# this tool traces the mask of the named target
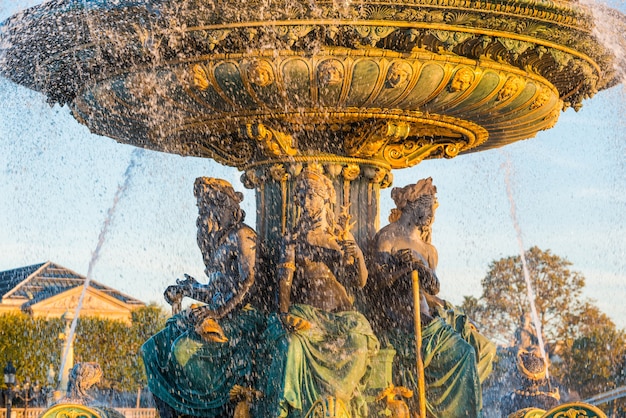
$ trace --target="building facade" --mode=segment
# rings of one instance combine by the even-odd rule
[[[87,278],[67,268],[52,262],[47,262],[0,272],[0,314],[19,312],[26,313],[34,317],[53,318],[61,317],[72,318],[78,305]],[[98,317],[123,321],[130,324],[132,311],[140,307],[146,306],[144,302],[95,281],[91,279],[81,305],[80,316]]]

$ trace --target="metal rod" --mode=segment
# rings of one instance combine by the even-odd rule
[[[411,274],[413,286],[414,314],[415,338],[418,387],[419,405],[419,416],[422,418],[426,418],[426,404],[425,387],[424,366],[422,356],[422,343],[421,320],[420,288],[419,283],[419,277],[418,273],[415,269]]]

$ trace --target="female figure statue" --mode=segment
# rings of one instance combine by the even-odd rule
[[[359,385],[367,370],[371,356],[377,352],[378,342],[364,316],[353,309],[353,292],[366,284],[367,272],[362,252],[349,231],[337,224],[332,207],[336,201],[333,185],[317,165],[310,165],[302,171],[296,183],[295,190],[296,208],[301,212],[296,226],[284,245],[282,259],[278,267],[280,320],[269,326],[268,331],[274,330],[274,336],[267,339],[275,342],[275,352],[269,356],[275,360],[270,368],[272,375],[282,383],[268,388],[264,392],[275,399],[272,403],[278,407],[278,413],[271,412],[263,416],[304,416],[315,402],[330,398],[347,406],[352,402],[353,416],[360,416],[354,405],[363,403],[359,393]]]
[[[466,316],[438,297],[439,283],[435,271],[438,260],[436,248],[430,243],[431,228],[437,206],[436,189],[430,177],[403,188],[393,188],[392,197],[397,207],[392,212],[390,224],[381,229],[374,237],[373,282],[368,294],[370,307],[377,304],[371,311],[373,320],[381,336],[397,350],[396,374],[401,379],[396,384],[415,389],[418,385],[415,375],[414,318],[410,272],[415,270],[419,273],[421,294],[422,348],[425,370],[427,409],[435,417],[451,417],[480,416],[482,401],[480,383],[489,375],[496,346],[479,334]]]
[[[183,415],[210,417],[232,416],[235,405],[229,402],[230,392],[236,386],[236,391],[256,385],[253,354],[265,323],[263,316],[247,303],[255,281],[256,233],[243,222],[245,214],[238,206],[243,197],[241,193],[235,192],[229,183],[220,179],[202,177],[195,180],[194,189],[199,212],[197,223],[198,229],[198,243],[204,259],[208,284],[202,284],[189,276],[166,289],[165,298],[177,310],[183,297],[189,297],[205,304],[179,312],[168,321],[165,328],[150,339],[141,347],[148,379],[148,386],[155,397],[161,418],[168,418]]]

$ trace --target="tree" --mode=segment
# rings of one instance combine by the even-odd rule
[[[148,338],[163,328],[167,315],[163,309],[155,305],[150,305],[133,311],[130,326],[124,322],[92,317],[80,317],[74,341],[75,361],[97,361],[103,369],[103,382],[98,386],[102,389],[110,389],[121,392],[132,392],[145,385],[146,378],[140,354],[140,347]],[[10,359],[17,369],[17,380],[22,381],[28,377],[33,382],[45,383],[50,363],[57,372],[61,362],[62,343],[58,335],[64,331],[65,325],[62,319],[53,319],[33,318],[23,313],[0,314],[0,367],[4,367]]]
[[[547,340],[556,341],[563,339],[567,323],[575,316],[580,314],[586,305],[581,302],[581,293],[585,283],[583,275],[570,270],[570,262],[547,251],[543,251],[536,247],[531,247],[525,254],[531,282],[535,295],[535,304],[539,315],[544,336]],[[521,257],[513,256],[494,261],[490,264],[488,273],[482,281],[483,292],[478,301],[474,298],[466,298],[462,307],[473,314],[485,335],[497,340],[513,341],[515,331],[519,325],[521,316],[531,310],[527,294],[527,287],[522,268]]]
[[[550,374],[555,377],[571,391],[578,393],[582,399],[617,387],[625,381],[623,368],[626,361],[626,336],[623,330],[618,330],[613,322],[590,301],[582,298],[585,281],[581,274],[570,270],[571,262],[533,246],[525,253],[531,282],[535,296],[535,304],[541,324],[545,344],[552,361]],[[480,298],[465,297],[462,307],[469,316],[475,318],[484,334],[495,340],[513,343],[515,331],[520,325],[520,317],[530,309],[520,256],[513,256],[494,261],[490,264],[488,273],[482,281],[483,292]]]
[[[135,310],[132,314],[132,322],[130,327],[125,322],[96,318],[82,318],[79,323],[75,348],[77,361],[91,361],[98,362],[103,370],[103,382],[100,387],[122,392],[131,392],[144,385],[146,380],[143,363],[141,359],[140,350],[141,345],[151,336],[163,327],[165,320],[165,312],[155,304]]]
[[[563,347],[560,348],[559,361],[553,368],[553,374],[567,387],[578,392],[583,399],[618,387],[622,382],[623,376],[624,356],[626,356],[626,335],[623,330],[618,330],[610,319],[595,306],[587,304],[580,318],[571,318],[569,334],[562,343]]]
[[[60,361],[61,344],[58,337],[65,327],[61,319],[48,320],[40,318],[33,318],[23,313],[11,313],[0,316],[0,367],[4,367],[11,360],[17,369],[17,379],[22,382],[25,377],[29,377],[34,382],[45,383],[49,364],[58,365]]]

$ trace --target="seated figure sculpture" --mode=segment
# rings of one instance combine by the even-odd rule
[[[374,238],[372,272],[373,277],[367,293],[370,314],[378,336],[397,350],[394,375],[399,381],[393,383],[417,390],[414,333],[411,271],[417,270],[420,278],[422,335],[422,353],[425,371],[427,408],[429,415],[437,417],[480,417],[482,406],[481,383],[491,372],[491,366],[496,346],[480,335],[464,314],[436,296],[439,291],[439,282],[435,272],[438,260],[436,249],[430,242],[430,231],[437,203],[432,179],[428,178],[403,188],[393,188],[392,197],[397,206],[390,218],[391,223],[379,231]],[[411,399],[411,410],[417,411],[416,401]]]
[[[503,417],[516,416],[515,412],[528,408],[537,408],[545,411],[550,410],[560,404],[560,396],[558,388],[551,388],[547,376],[547,366],[545,360],[539,355],[537,355],[538,350],[531,349],[530,351],[520,347],[516,357],[516,363],[521,385],[521,387],[505,395],[501,400],[500,409]]]
[[[516,412],[527,408],[536,408],[546,411],[560,404],[560,396],[558,388],[552,388],[547,375],[548,365],[540,351],[538,334],[532,323],[531,314],[525,311],[520,317],[520,323],[515,332],[515,345],[507,350],[517,350],[516,357],[517,375],[519,382],[519,387],[501,398],[500,409],[503,417],[514,416]]]
[[[295,192],[296,207],[301,211],[295,227],[285,241],[281,262],[278,267],[280,313],[269,325],[265,338],[272,351],[266,356],[273,361],[267,369],[271,375],[264,390],[270,411],[262,412],[259,416],[288,416],[304,417],[316,402],[332,399],[330,403],[345,406],[354,418],[365,415],[358,411],[366,404],[359,394],[359,386],[368,369],[370,359],[378,351],[378,342],[366,318],[353,308],[353,291],[364,286],[367,279],[367,272],[362,252],[355,242],[352,234],[336,222],[332,206],[336,199],[332,182],[322,173],[320,165],[312,164],[303,170],[296,181]]]
[[[148,379],[148,385],[155,398],[161,418],[183,415],[210,417],[232,416],[235,406],[229,400],[231,393],[247,389],[255,393],[254,352],[258,338],[265,326],[264,317],[248,303],[255,280],[256,232],[243,223],[245,213],[238,207],[244,195],[234,191],[229,183],[220,179],[202,177],[195,180],[194,189],[199,213],[197,221],[199,246],[203,256],[209,283],[201,284],[190,276],[167,289],[164,297],[178,311],[182,297],[189,297],[204,304],[181,311],[168,320],[165,328],[147,341],[141,348]]]

